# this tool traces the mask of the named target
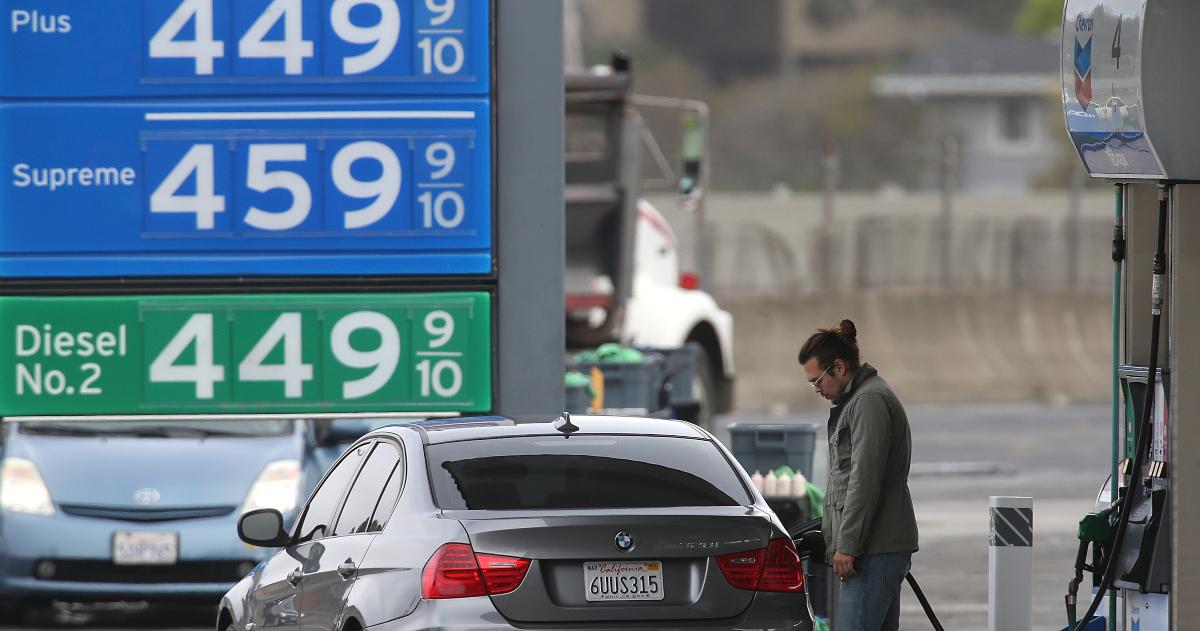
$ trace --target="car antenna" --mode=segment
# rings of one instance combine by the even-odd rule
[[[558,419],[554,423],[554,428],[564,434],[564,438],[568,439],[572,433],[579,431],[579,427],[572,423],[569,413],[564,411]]]

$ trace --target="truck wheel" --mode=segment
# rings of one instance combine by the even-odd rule
[[[716,398],[717,394],[712,373],[712,368],[707,352],[704,347],[696,344],[696,363],[694,377],[692,381],[692,398],[701,404],[695,423],[709,432],[713,431],[713,418],[716,407]]]

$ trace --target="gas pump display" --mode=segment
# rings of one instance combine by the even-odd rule
[[[487,411],[491,405],[491,337],[490,296],[479,291],[403,294],[346,294],[0,298],[0,384],[0,415],[298,412],[443,411]]]
[[[1145,177],[1162,177],[1162,169],[1145,133],[1140,62],[1143,0],[1087,0],[1068,3],[1063,29],[1062,51],[1063,103],[1069,135],[1091,173],[1111,175],[1139,175]]]

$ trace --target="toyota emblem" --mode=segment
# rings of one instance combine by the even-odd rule
[[[136,490],[133,495],[133,499],[137,504],[145,506],[157,503],[160,499],[160,495],[159,491],[153,488],[146,487]]]
[[[626,531],[622,530],[617,533],[614,538],[614,544],[617,549],[621,551],[630,551],[634,546],[634,541],[631,535]]]

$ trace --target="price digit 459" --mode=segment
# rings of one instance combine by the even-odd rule
[[[389,145],[377,141],[362,140],[346,144],[334,154],[330,167],[333,186],[345,197],[370,201],[364,206],[343,211],[340,223],[341,229],[354,230],[369,227],[381,221],[396,207],[402,189],[403,171],[401,160]],[[298,172],[286,168],[287,164],[303,164],[313,158],[307,143],[254,143],[247,146],[245,184],[247,191],[263,194],[276,190],[286,191],[290,197],[290,206],[284,210],[268,211],[249,203],[243,216],[244,223],[251,228],[266,231],[282,231],[298,228],[310,215],[314,207],[313,184]],[[152,192],[149,199],[150,213],[189,213],[195,215],[194,229],[200,231],[217,229],[216,215],[227,210],[226,193],[218,191],[216,143],[192,144]],[[375,162],[379,173],[376,179],[359,179],[353,175],[352,167],[360,161]],[[194,192],[187,194],[180,192],[188,181],[193,182]]]

